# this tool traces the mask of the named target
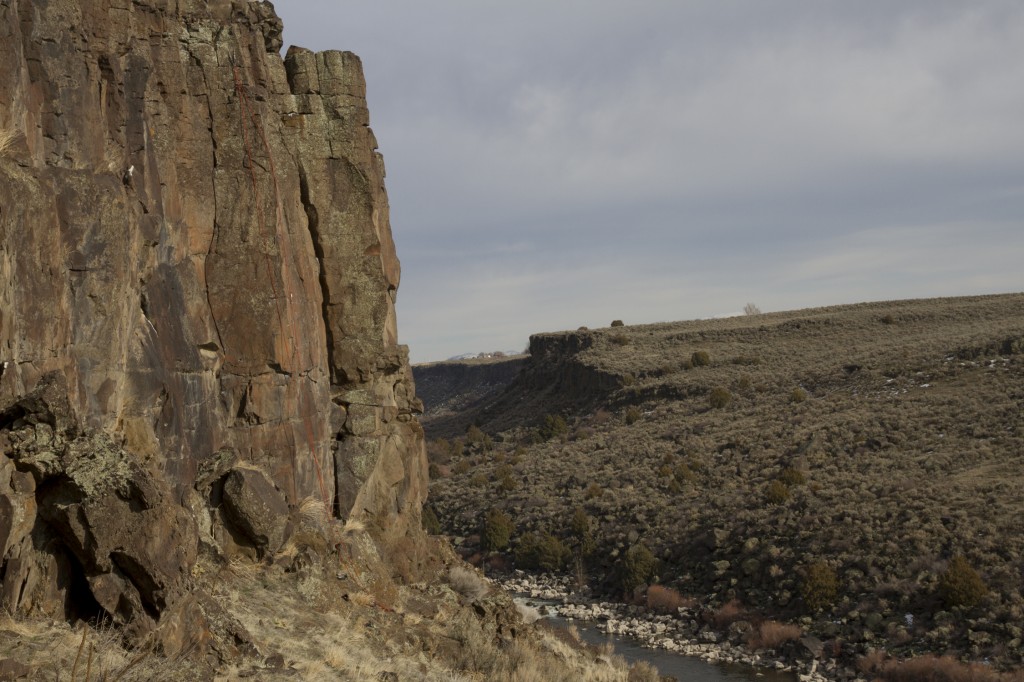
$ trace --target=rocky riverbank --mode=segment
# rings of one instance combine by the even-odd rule
[[[753,626],[746,620],[736,620],[723,629],[703,621],[700,607],[679,607],[674,615],[654,613],[643,606],[596,600],[584,591],[577,591],[572,588],[572,579],[566,576],[532,575],[519,570],[512,574],[495,578],[496,582],[509,592],[548,603],[541,607],[541,615],[555,615],[565,619],[594,622],[599,630],[612,635],[632,638],[646,647],[664,650],[700,659],[708,663],[744,665],[754,668],[793,673],[800,682],[821,682],[859,680],[858,672],[837,659],[826,656],[820,641],[813,637],[805,636],[788,642],[776,649],[750,649],[744,643]]]

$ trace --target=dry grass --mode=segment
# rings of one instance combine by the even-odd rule
[[[20,132],[16,129],[12,128],[2,128],[0,131],[0,158],[4,158],[8,157],[15,143],[20,136]]]
[[[89,682],[104,680],[147,680],[156,678],[160,666],[152,652],[145,648],[130,650],[123,645],[119,631],[108,624],[95,625],[81,624],[74,629],[68,625],[16,617],[0,611],[0,659],[9,658],[28,666],[32,671],[32,678],[46,682],[67,679]]]

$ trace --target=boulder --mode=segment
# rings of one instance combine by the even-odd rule
[[[262,553],[274,553],[283,545],[288,524],[288,506],[284,497],[265,476],[261,471],[247,468],[234,468],[227,474],[223,487],[223,503],[229,519]]]

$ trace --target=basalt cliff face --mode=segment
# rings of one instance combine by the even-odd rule
[[[120,622],[146,632],[185,594],[198,551],[271,555],[299,523],[297,509],[324,506],[334,519],[357,519],[386,539],[418,534],[428,475],[406,347],[398,345],[394,305],[400,270],[390,229],[383,165],[368,119],[361,63],[352,53],[291,50],[281,59],[281,23],[269,2],[213,0],[9,0],[0,5],[0,233],[0,609],[61,615],[97,607]]]

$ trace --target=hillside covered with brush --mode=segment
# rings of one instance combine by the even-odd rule
[[[900,655],[947,652],[1008,667],[1022,663],[1024,545],[1024,294],[873,303],[718,319],[542,334],[531,337],[531,358],[515,381],[466,413],[426,417],[432,478],[429,503],[445,532],[458,537],[467,553],[498,549],[524,567],[574,572],[592,588],[629,597],[638,586],[657,581],[719,609],[723,604],[797,622],[834,649],[851,655],[882,647]],[[507,519],[509,543],[492,531]]]

